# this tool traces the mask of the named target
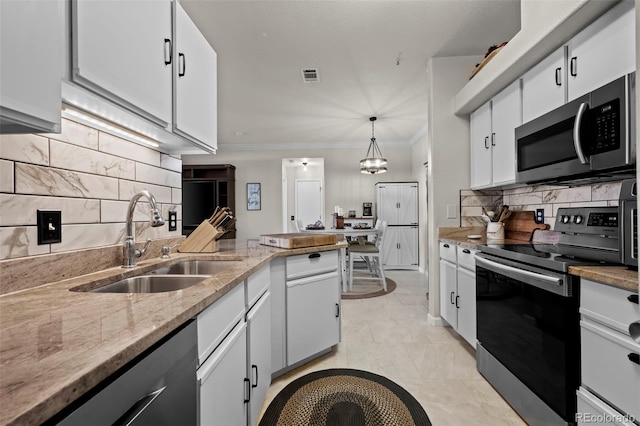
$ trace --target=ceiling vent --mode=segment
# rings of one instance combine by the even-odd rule
[[[303,78],[303,82],[308,83],[314,82],[318,82],[319,80],[319,73],[317,68],[303,68],[302,71]]]

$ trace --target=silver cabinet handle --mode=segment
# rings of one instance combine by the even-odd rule
[[[485,149],[489,149],[488,141],[489,137],[490,136],[486,136],[484,140],[484,143]]]
[[[575,56],[570,59],[570,72],[571,76],[576,77],[577,75],[577,56],[576,58]]]
[[[495,139],[495,133],[492,133],[491,136],[491,146],[496,146]]]
[[[132,405],[114,424],[120,426],[127,426],[133,424],[137,417],[141,415],[147,407],[149,407],[160,395],[167,387],[165,386],[141,398]]]
[[[562,85],[561,76],[561,67],[557,67],[555,71],[555,82],[557,86],[561,86]]]
[[[589,108],[589,103],[581,103],[577,112],[574,124],[573,133],[574,148],[580,160],[581,164],[587,164],[588,160],[583,151],[582,146],[580,135],[580,128],[582,123],[582,119],[584,115]]]

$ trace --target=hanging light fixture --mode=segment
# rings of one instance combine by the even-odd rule
[[[365,158],[360,161],[360,172],[364,174],[378,174],[387,172],[387,160],[383,158],[374,135],[374,122],[378,119],[374,116],[369,119],[372,125],[372,135],[370,144]]]

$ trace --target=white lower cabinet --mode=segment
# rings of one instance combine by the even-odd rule
[[[440,261],[440,284],[441,306],[441,315],[453,329],[457,329],[457,322],[458,316],[455,301],[457,291],[456,287],[457,281],[457,277],[456,264],[442,259]]]
[[[630,337],[628,329],[631,323],[640,320],[640,309],[632,292],[587,280],[582,278],[581,283],[581,377],[582,387],[578,394],[578,400],[592,415],[613,414],[610,420],[605,420],[605,424],[631,424],[630,418],[640,419],[640,345]],[[579,424],[594,423],[585,418]]]
[[[246,325],[244,321],[240,321],[233,330],[202,365],[197,369],[197,376],[199,392],[199,402],[198,411],[199,425],[204,426],[218,425],[222,426],[233,425],[247,425],[247,408],[246,403],[249,399],[249,391],[250,385],[249,380],[246,376]]]
[[[475,272],[459,267],[457,269],[457,290],[456,307],[458,311],[457,331],[471,346],[476,347],[476,293]]]
[[[287,363],[291,365],[303,360],[338,343],[340,338],[340,287],[338,271],[325,274],[316,275],[287,282]]]
[[[256,424],[261,409],[271,382],[271,294],[268,290],[249,311],[247,315],[247,326],[248,330],[247,339],[248,344],[247,351],[247,375],[250,380],[250,393],[248,409],[248,425],[252,426]]]
[[[198,344],[199,364],[197,375],[199,393],[198,404],[198,414],[199,424],[203,426],[218,425],[255,425],[271,382],[271,315],[270,266],[266,265],[247,278],[243,285],[238,285],[198,315]]]
[[[470,344],[475,348],[476,344],[476,294],[475,271],[475,250],[445,243],[440,243],[440,299],[441,317]]]

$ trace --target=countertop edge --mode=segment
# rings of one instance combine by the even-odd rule
[[[239,256],[248,263],[241,273],[236,274],[234,278],[227,279],[218,288],[180,312],[174,312],[155,327],[112,353],[105,354],[104,358],[94,363],[59,385],[59,389],[53,390],[41,398],[35,398],[17,409],[2,413],[3,408],[0,412],[0,424],[39,424],[55,415],[148,349],[212,304],[253,273],[276,258],[309,253],[343,249],[348,246],[346,242],[340,242],[330,245],[288,249],[260,245],[261,254],[254,259],[244,255]],[[45,289],[49,291],[65,291],[94,281],[98,282],[142,274],[161,265],[190,259],[217,258],[222,262],[235,260],[232,255],[224,261],[222,253],[178,253],[172,255],[169,261],[156,258],[140,262],[135,270],[126,270],[116,267],[94,273],[50,283],[0,296],[0,302],[10,300],[15,297],[24,297],[32,293]],[[215,282],[217,274],[206,279],[202,283]],[[3,399],[10,390],[2,389]]]

